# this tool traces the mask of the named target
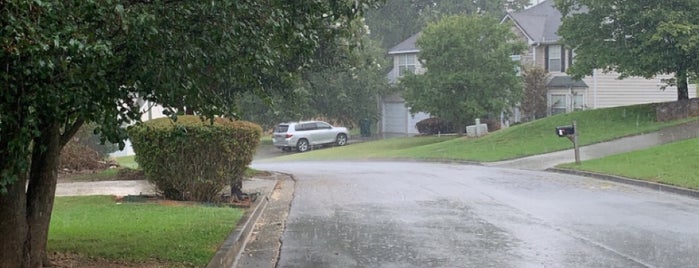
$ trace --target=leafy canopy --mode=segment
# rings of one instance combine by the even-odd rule
[[[43,146],[32,141],[53,124],[59,125],[63,142],[67,141],[84,122],[96,122],[96,131],[112,142],[120,142],[127,137],[122,126],[140,120],[140,100],[147,100],[164,105],[172,113],[186,109],[204,116],[223,115],[236,117],[239,113],[236,101],[243,93],[252,92],[265,99],[273,95],[288,95],[287,88],[294,83],[300,70],[308,67],[321,43],[331,43],[337,37],[351,37],[350,23],[361,16],[363,10],[377,1],[275,1],[237,0],[197,1],[137,1],[97,0],[35,1],[7,0],[0,5],[3,24],[0,30],[1,65],[0,82],[3,89],[0,93],[0,157],[3,161],[1,186],[14,181],[29,168],[28,154]]]
[[[350,29],[353,33],[351,38],[342,37],[322,42],[319,49],[317,49],[312,62],[299,76],[300,80],[288,89],[293,93],[293,97],[283,96],[272,96],[269,100],[274,104],[272,108],[264,104],[264,100],[253,94],[245,94],[239,100],[242,118],[258,123],[268,128],[280,122],[293,121],[304,119],[322,117],[334,123],[350,126],[356,126],[361,119],[366,118],[376,119],[377,115],[377,98],[388,86],[388,82],[382,66],[386,66],[384,58],[385,51],[379,48],[377,44],[368,38],[366,26],[362,20],[355,20],[350,25]]]
[[[419,59],[427,71],[421,75],[408,75],[399,81],[405,91],[403,95],[410,107],[415,111],[424,111],[452,122],[457,126],[464,126],[476,118],[488,115],[498,115],[502,111],[516,103],[519,99],[522,91],[520,80],[516,75],[517,62],[511,60],[510,55],[521,51],[525,48],[524,44],[517,42],[509,27],[492,18],[484,16],[457,16],[445,17],[439,22],[428,25],[416,43],[420,49]],[[464,127],[457,127],[457,131],[462,132]]]
[[[699,11],[699,1],[691,0],[645,1],[630,0],[608,1],[584,0],[555,0],[557,8],[564,14],[563,22],[558,32],[566,44],[574,49],[576,53],[574,64],[568,71],[578,77],[589,75],[597,68],[618,71],[622,77],[639,76],[650,78],[658,74],[675,74],[676,79],[667,82],[678,85],[678,99],[687,99],[687,74],[696,74],[699,69],[699,19],[696,15]]]
[[[509,11],[520,10],[529,4],[529,0],[477,0],[473,1],[455,0],[392,0],[387,2],[383,6],[377,9],[368,11],[366,15],[367,21],[372,33],[372,39],[380,41],[384,49],[388,49],[423,29],[428,23],[437,21],[444,17],[452,15],[473,15],[477,14],[489,16],[500,19]]]

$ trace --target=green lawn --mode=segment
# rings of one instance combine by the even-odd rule
[[[276,158],[274,160],[323,160],[380,158],[395,159],[399,158],[418,159],[462,160],[487,162],[510,159],[532,155],[568,149],[573,146],[567,138],[560,138],[555,135],[555,126],[571,125],[573,120],[577,121],[580,145],[586,145],[611,140],[616,138],[649,132],[673,125],[699,119],[695,118],[666,122],[655,122],[655,109],[650,105],[637,105],[622,107],[582,111],[554,116],[496,131],[481,138],[430,138],[422,137],[382,140],[347,146],[314,151],[301,154],[294,154]]]
[[[128,156],[116,157],[116,160],[119,165],[123,167],[134,169],[138,169],[138,165],[135,161],[135,156],[133,155]]]
[[[90,196],[86,197],[57,197],[52,216],[48,243],[49,251],[78,253],[86,257],[96,257],[133,262],[139,262],[151,260],[163,261],[178,266],[182,265],[202,267],[206,265],[215,253],[218,247],[235,227],[243,212],[239,209],[196,205],[178,206],[149,203],[115,203],[112,196]]]
[[[699,176],[697,172],[699,169],[699,139],[692,139],[688,140],[676,142],[651,148],[582,162],[579,166],[572,164],[561,165],[560,167],[606,174],[617,175],[625,177],[656,182],[694,189],[699,189]]]
[[[441,137],[423,137],[395,138],[375,141],[363,142],[341,147],[324,148],[303,153],[293,153],[280,157],[269,159],[275,161],[282,160],[329,160],[360,159],[385,158],[388,152],[399,151],[411,148],[423,146],[429,144],[439,143],[456,138],[453,136],[443,136]]]

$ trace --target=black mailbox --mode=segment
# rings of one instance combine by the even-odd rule
[[[575,130],[573,126],[559,126],[561,127],[556,127],[556,133],[559,137],[563,137],[570,136],[575,134]]]

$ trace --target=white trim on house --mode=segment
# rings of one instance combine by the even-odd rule
[[[413,54],[416,54],[420,52],[420,51],[416,49],[412,50],[408,50],[394,51],[390,51],[386,54],[390,55],[405,54],[415,53]]]

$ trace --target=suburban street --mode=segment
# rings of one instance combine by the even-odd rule
[[[293,200],[282,238],[282,247],[278,267],[696,267],[699,263],[699,229],[695,227],[699,219],[699,200],[637,187],[583,177],[536,171],[470,165],[412,162],[357,161],[349,162],[254,162],[252,168],[292,174],[297,181]]]

